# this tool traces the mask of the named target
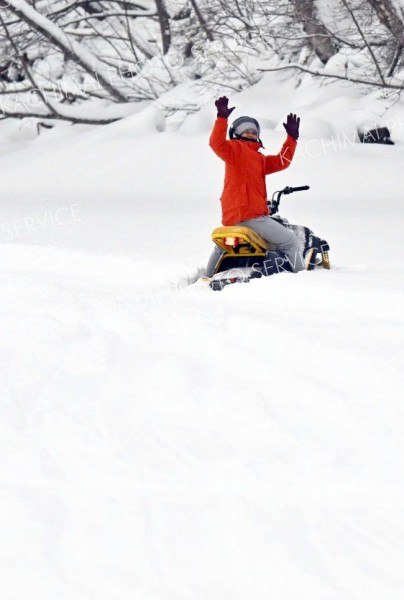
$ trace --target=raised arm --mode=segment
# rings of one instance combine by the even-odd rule
[[[269,155],[265,156],[265,174],[267,175],[279,171],[286,169],[290,164],[293,158],[297,144],[295,139],[288,135],[286,140],[283,145],[281,151],[276,155]]]
[[[227,119],[222,117],[218,117],[215,122],[209,141],[209,144],[212,149],[221,159],[225,161],[231,161],[234,157],[234,148],[230,141],[226,140],[227,126]]]
[[[287,117],[287,121],[283,125],[288,135],[286,140],[283,145],[279,155],[269,155],[265,157],[265,175],[285,169],[291,164],[296,148],[299,131],[300,119],[294,114],[290,113]]]
[[[217,117],[209,141],[209,145],[213,150],[222,160],[227,161],[231,160],[234,156],[234,146],[226,138],[227,129],[229,116],[235,107],[231,108],[228,108],[228,98],[224,96],[215,101],[215,105],[217,109]]]

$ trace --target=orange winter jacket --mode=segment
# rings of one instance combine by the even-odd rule
[[[297,143],[289,134],[279,154],[265,156],[258,151],[262,145],[257,141],[226,140],[227,126],[227,118],[217,117],[210,138],[209,143],[214,152],[225,162],[225,176],[223,193],[221,197],[222,211],[222,225],[233,225],[241,221],[252,219],[268,214],[265,176],[272,173],[286,169],[289,165],[293,157]]]

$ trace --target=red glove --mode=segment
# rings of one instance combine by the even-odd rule
[[[297,114],[294,114],[290,113],[287,117],[287,122],[283,124],[284,127],[288,135],[289,135],[296,140],[299,138],[299,132],[300,118],[295,115]]]
[[[229,102],[228,98],[224,96],[215,101],[215,103],[217,110],[217,116],[219,117],[228,118],[231,113],[235,108],[235,107],[230,108],[229,110],[228,106],[228,102]]]

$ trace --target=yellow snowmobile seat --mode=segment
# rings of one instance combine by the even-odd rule
[[[260,255],[265,256],[267,250],[274,250],[276,246],[268,242],[252,229],[244,226],[223,226],[213,230],[212,235],[212,240],[229,255]]]

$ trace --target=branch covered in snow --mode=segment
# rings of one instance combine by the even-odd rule
[[[109,92],[114,99],[124,103],[127,99],[125,95],[113,85],[105,73],[105,66],[93,55],[81,45],[66,35],[62,29],[61,29],[45,16],[41,14],[33,8],[24,0],[2,0],[0,6],[5,3],[11,12],[25,22],[32,28],[43,35],[47,39],[64,53],[66,57],[76,63],[91,76],[99,82],[102,87]]]
[[[200,97],[226,90],[238,91],[255,84],[266,70],[289,68],[330,79],[344,79],[350,83],[401,91],[404,65],[404,0],[326,0],[181,0],[52,0],[0,0],[0,95],[7,107],[3,114],[12,114],[11,101],[15,101],[15,114],[25,114],[18,86],[22,86],[40,106],[25,106],[26,114],[38,113],[40,107],[48,114],[79,114],[79,110],[64,111],[69,103],[76,109],[95,98],[109,105],[159,99],[177,85],[188,82]]]

